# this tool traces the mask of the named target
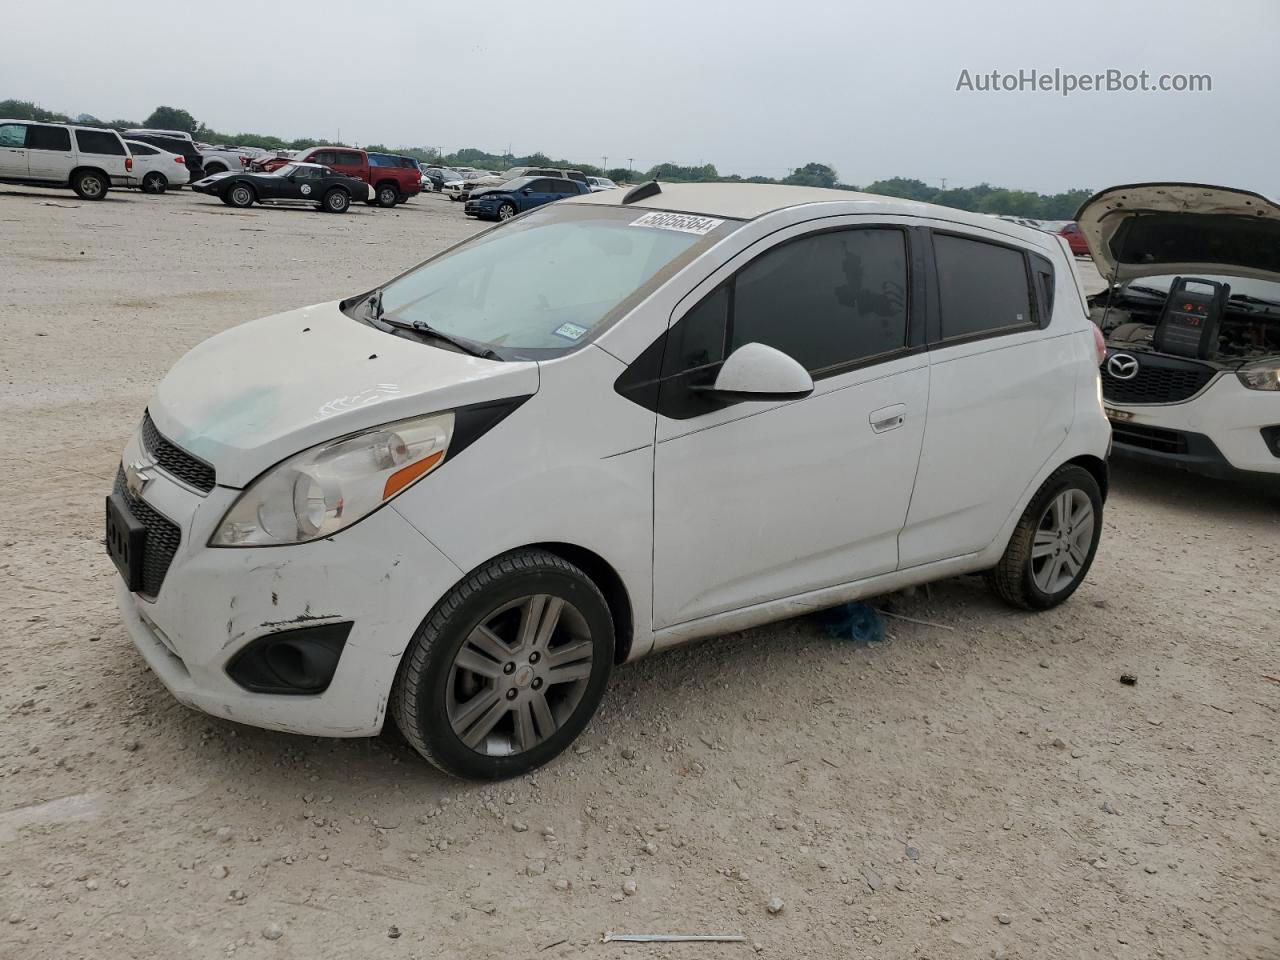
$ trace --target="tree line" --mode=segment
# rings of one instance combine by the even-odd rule
[[[475,148],[463,148],[447,154],[430,147],[391,147],[372,143],[363,149],[414,157],[423,163],[500,170],[515,166],[544,166],[577,169],[590,176],[604,176],[621,183],[654,179],[669,182],[730,182],[777,183],[851,190],[939,204],[975,212],[1050,220],[1069,220],[1093,191],[1081,188],[1050,195],[983,184],[967,187],[936,188],[920,180],[900,177],[880,180],[861,187],[841,182],[833,166],[811,161],[781,178],[721,174],[713,164],[693,165],[662,163],[642,171],[619,167],[609,168],[551,157],[541,152],[520,156],[495,154]],[[30,102],[11,99],[0,101],[0,117],[61,122],[92,123],[121,130],[140,127],[186,131],[204,143],[250,145],[270,150],[301,150],[324,145],[344,145],[328,139],[301,138],[290,140],[250,132],[229,133],[217,131],[198,121],[186,110],[161,105],[141,122],[122,119],[103,121],[85,114],[74,117],[44,109]]]

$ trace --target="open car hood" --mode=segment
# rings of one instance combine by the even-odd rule
[[[1150,276],[1207,274],[1246,277],[1280,283],[1280,205],[1256,193],[1227,187],[1184,183],[1146,183],[1111,187],[1086,200],[1075,217],[1103,277],[1121,281]]]

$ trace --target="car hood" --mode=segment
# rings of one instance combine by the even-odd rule
[[[208,185],[220,180],[233,176],[238,175],[238,172],[228,170],[205,176],[197,181],[196,185]]]
[[[1208,274],[1245,277],[1280,282],[1280,205],[1256,193],[1222,186],[1182,183],[1146,183],[1112,187],[1093,196],[1083,204],[1075,217],[1102,276],[1122,281],[1155,275]]]
[[[309,446],[390,421],[474,403],[531,395],[538,389],[538,364],[488,360],[377,330],[344,314],[336,301],[272,316],[234,327],[202,343],[179,360],[162,380],[148,409],[158,429],[175,444],[215,466],[219,485],[244,487],[266,468]]]

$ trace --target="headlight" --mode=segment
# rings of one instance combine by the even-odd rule
[[[1273,363],[1249,367],[1237,371],[1237,375],[1242,384],[1249,389],[1272,391],[1280,391],[1280,364]]]
[[[394,422],[312,447],[284,461],[260,475],[240,496],[228,511],[210,541],[210,546],[226,547],[298,544],[326,537],[356,523],[443,463],[453,431],[454,417],[451,412]]]

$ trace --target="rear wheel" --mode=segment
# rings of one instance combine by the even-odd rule
[[[1103,503],[1096,479],[1083,467],[1069,464],[1058,469],[1045,481],[1027,506],[998,565],[989,573],[988,579],[996,593],[1008,603],[1030,610],[1044,610],[1060,604],[1073,594],[1090,570],[1101,534]]]
[[[322,209],[327,212],[340,214],[346,212],[350,204],[350,196],[343,190],[335,188],[329,191],[324,197],[322,203]]]
[[[228,167],[220,163],[212,163],[204,165],[202,176],[206,177],[209,176],[227,171]]]
[[[168,180],[160,172],[154,171],[145,176],[142,182],[142,188],[144,192],[159,194],[164,193],[168,187]]]
[[[237,183],[227,192],[226,197],[227,201],[231,206],[239,208],[245,208],[250,207],[253,203],[255,198],[253,190],[245,184]]]
[[[379,185],[376,189],[376,201],[378,205],[384,208],[390,208],[395,206],[397,201],[398,191],[394,184],[385,183]]]
[[[109,187],[109,182],[107,178],[102,172],[94,170],[82,170],[76,172],[71,181],[71,187],[80,198],[86,200],[102,200],[107,194]]]
[[[389,708],[402,734],[420,754],[447,773],[473,779],[499,779],[517,776],[544,764],[565,749],[587,725],[603,695],[613,663],[614,629],[608,606],[598,587],[579,569],[558,556],[539,550],[521,550],[492,560],[469,575],[437,604],[404,653]]]
[[[510,202],[503,202],[498,209],[498,220],[503,221],[508,220],[515,216],[517,212],[515,206]]]

